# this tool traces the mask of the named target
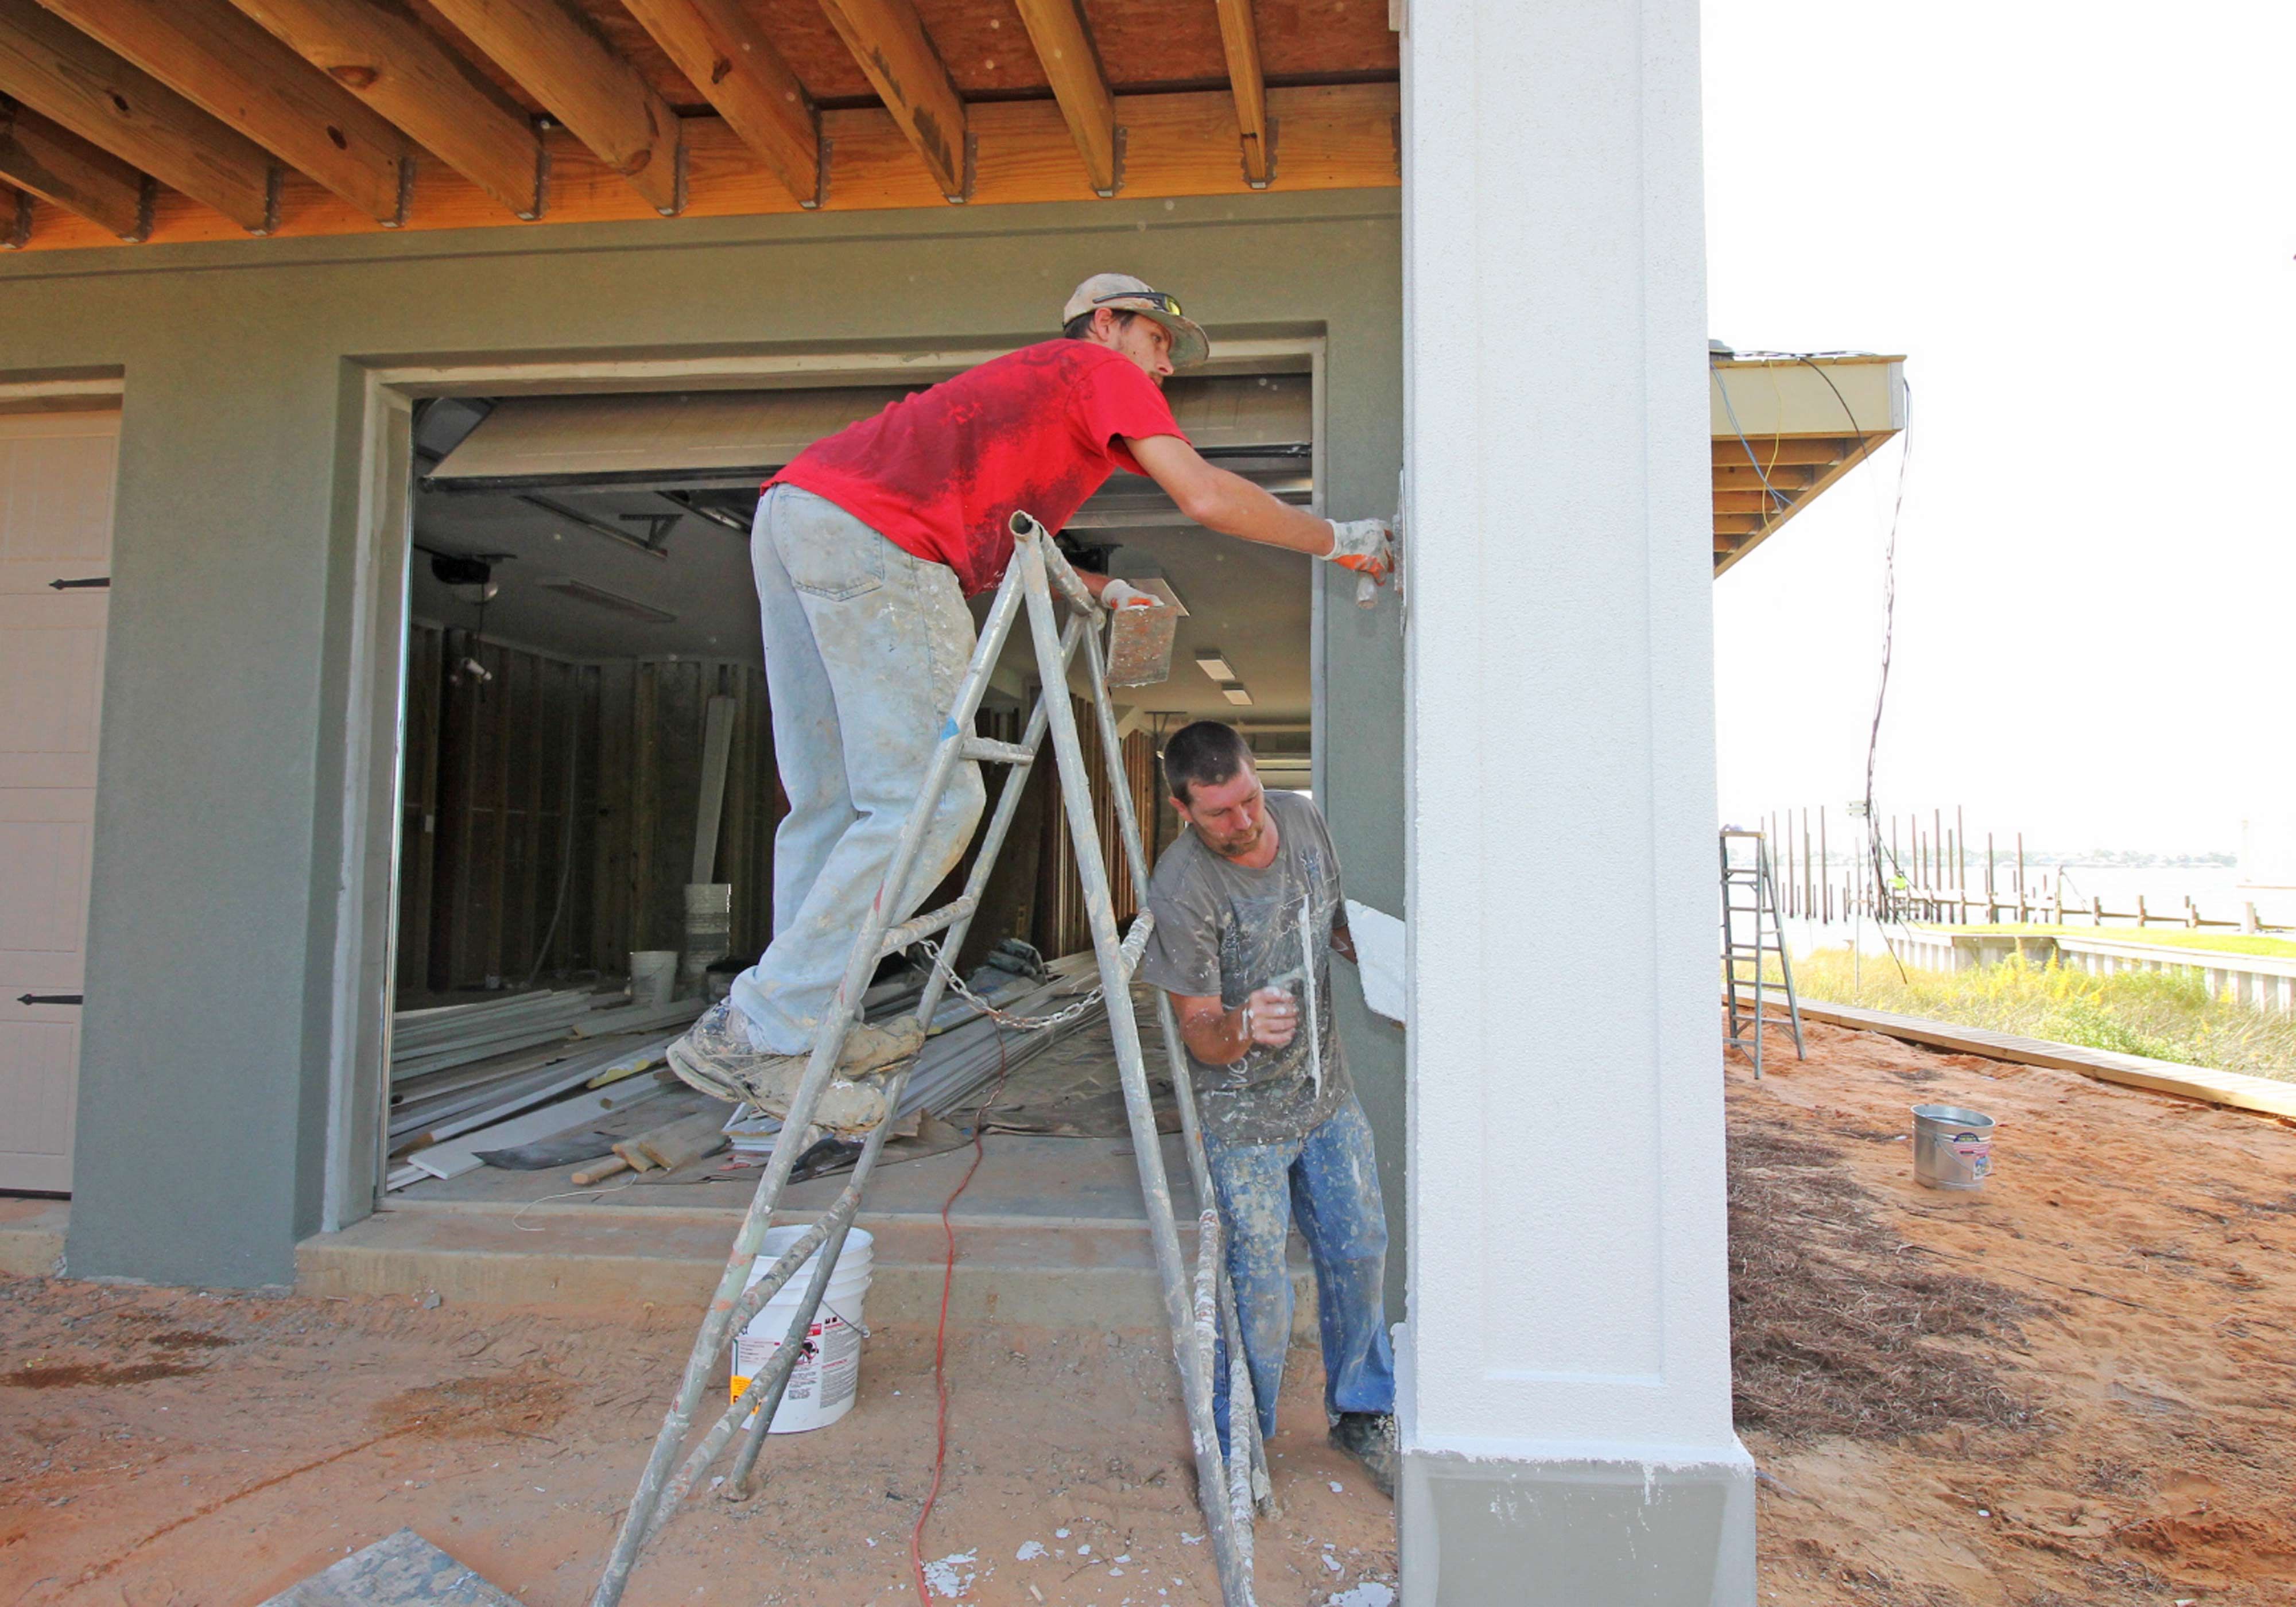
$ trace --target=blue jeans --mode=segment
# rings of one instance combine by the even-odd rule
[[[1327,1417],[1343,1412],[1392,1413],[1395,1400],[1394,1365],[1382,1301],[1387,1233],[1371,1129],[1351,1093],[1335,1111],[1302,1139],[1265,1145],[1224,1144],[1207,1136],[1209,1166],[1228,1234],[1227,1259],[1263,1439],[1272,1436],[1294,1306],[1285,1248],[1295,1222],[1305,1240],[1316,1275]],[[1215,1415],[1224,1450],[1228,1443],[1228,1366],[1224,1341],[1215,1360]]]
[[[757,965],[736,979],[731,996],[759,1048],[789,1054],[808,1050],[840,981],[855,937],[878,896],[905,823],[917,800],[976,641],[957,578],[948,567],[913,556],[832,503],[791,485],[768,490],[758,504],[751,542],[779,777],[791,806],[775,833],[773,940]],[[890,920],[906,919],[958,861],[982,810],[985,791],[977,763],[957,765]]]

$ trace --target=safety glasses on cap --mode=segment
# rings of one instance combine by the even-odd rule
[[[1093,305],[1101,306],[1119,302],[1144,302],[1176,317],[1185,316],[1177,298],[1162,291],[1126,290],[1095,298]]]

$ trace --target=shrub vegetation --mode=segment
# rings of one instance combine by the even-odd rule
[[[1898,967],[1886,955],[1868,955],[1855,968],[1848,946],[1816,950],[1794,963],[1797,989],[1814,999],[2214,1069],[2296,1080],[2296,1017],[2256,1009],[2210,992],[2198,969],[2093,974],[2051,962],[2038,966],[2021,957],[1966,972],[1947,972]]]

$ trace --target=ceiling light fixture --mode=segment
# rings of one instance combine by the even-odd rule
[[[1195,660],[1200,668],[1215,682],[1228,683],[1235,681],[1238,677],[1217,649],[1202,649],[1196,652]]]
[[[1223,696],[1233,704],[1249,706],[1253,703],[1253,699],[1246,688],[1239,683],[1232,681],[1223,681],[1219,687]]]

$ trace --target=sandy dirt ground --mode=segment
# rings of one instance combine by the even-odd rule
[[[0,1601],[152,1607],[249,1604],[406,1525],[535,1607],[585,1604],[691,1340],[687,1312],[627,1322],[570,1320],[559,1312],[190,1294],[30,1280],[0,1283],[0,1326],[7,1358],[0,1408]],[[978,1603],[1170,1603],[1218,1600],[1166,1352],[1146,1337],[1004,1328],[952,1338],[948,1466],[923,1546],[943,1601],[954,1591]],[[777,1438],[759,1466],[774,1475],[750,1503],[693,1502],[644,1562],[625,1600],[634,1605],[914,1603],[908,1542],[932,1472],[932,1333],[879,1326],[867,1344],[857,1409],[827,1431]],[[1270,1447],[1283,1517],[1259,1530],[1262,1602],[1384,1607],[1395,1573],[1392,1508],[1320,1434],[1320,1374],[1304,1353],[1287,1376],[1283,1432]]]
[[[1761,1467],[1761,1602],[1970,1607],[2296,1603],[2296,1447],[2284,1411],[2296,1373],[2296,1132],[2270,1120],[1817,1027],[1806,1063],[1775,1055],[1760,1086],[1731,1066],[1733,1262],[1740,1422]],[[406,1525],[537,1607],[584,1603],[688,1341],[689,1312],[570,1318],[563,1312],[212,1294],[21,1280],[0,1282],[0,1601],[152,1607],[250,1603]],[[996,1329],[952,1342],[949,1467],[923,1551],[940,1586],[980,1603],[1158,1603],[1216,1600],[1166,1354],[1149,1336]],[[858,1408],[833,1430],[776,1441],[767,1488],[750,1504],[695,1503],[642,1566],[630,1603],[893,1603],[914,1600],[907,1542],[931,1473],[931,1332],[880,1326],[866,1348]],[[1275,1607],[1386,1607],[1396,1571],[1391,1509],[1321,1437],[1313,1354],[1295,1351],[1275,1455],[1283,1518],[1260,1529],[1260,1599]],[[1973,1104],[2001,1119],[1995,1182],[1980,1196],[1939,1195],[1911,1182],[1906,1107],[1930,1100]]]
[[[2138,1607],[2296,1603],[2296,1131],[2278,1120],[2102,1085],[2072,1074],[1928,1052],[1879,1037],[1816,1026],[1806,1063],[1772,1051],[1759,1085],[1732,1058],[1733,1298],[1741,1431],[1765,1472],[1759,1505],[1762,1602],[1906,1603],[1916,1607]],[[1915,1185],[1906,1132],[1913,1103],[1960,1103],[1996,1117],[1995,1175],[1981,1193],[1946,1194]]]

